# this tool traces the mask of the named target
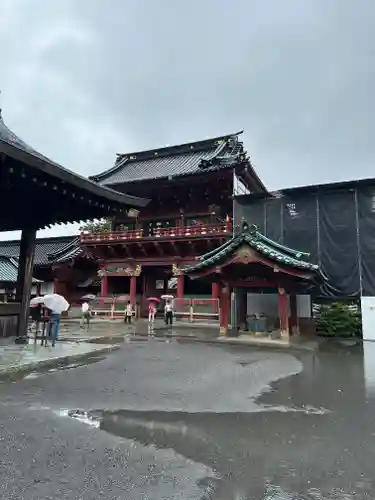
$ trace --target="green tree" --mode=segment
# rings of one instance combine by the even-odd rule
[[[316,325],[316,330],[318,335],[330,337],[359,337],[361,334],[361,313],[357,308],[342,302],[335,302],[329,305],[321,305],[319,313],[317,316]]]
[[[86,231],[91,233],[100,232],[106,232],[111,230],[112,223],[111,220],[107,219],[103,219],[99,220],[95,220],[86,222],[83,226],[80,227],[80,231]]]

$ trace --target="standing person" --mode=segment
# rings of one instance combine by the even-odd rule
[[[153,334],[154,324],[155,317],[156,311],[156,307],[154,302],[150,302],[149,305],[148,312],[149,310],[148,321],[148,334],[151,335]]]
[[[87,329],[87,331],[90,327],[90,318],[91,314],[89,302],[85,301],[82,303],[81,310],[81,323],[80,327],[83,328],[86,323]]]
[[[164,307],[165,319],[165,324],[168,325],[172,326],[173,320],[173,306],[171,301],[170,300],[166,300],[165,309]]]
[[[51,333],[52,347],[55,347],[55,344],[58,338],[59,330],[60,332],[61,313],[52,310],[51,313],[50,319],[51,323]]]
[[[131,303],[130,300],[128,300],[125,311],[125,316],[124,318],[125,324],[131,324],[131,320],[133,312],[133,308]]]

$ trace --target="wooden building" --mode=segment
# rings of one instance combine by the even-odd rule
[[[81,246],[84,253],[96,256],[100,264],[99,274],[102,280],[101,296],[128,295],[132,303],[150,295],[171,291],[179,298],[186,296],[218,297],[215,283],[212,287],[184,277],[181,268],[194,261],[196,257],[218,247],[230,238],[232,233],[231,223],[233,207],[232,199],[234,179],[238,179],[251,192],[265,193],[266,189],[256,174],[237,133],[191,143],[128,154],[118,154],[113,168],[93,177],[92,180],[103,186],[140,197],[151,199],[150,203],[139,211],[134,218],[120,213],[113,217],[111,231],[81,234]]]
[[[227,335],[229,323],[236,332],[241,329],[245,331],[249,329],[249,322],[247,292],[252,290],[262,294],[273,294],[277,297],[278,313],[276,318],[271,316],[267,310],[262,312],[265,324],[264,333],[277,331],[282,338],[289,338],[291,333],[300,333],[297,297],[303,294],[308,294],[311,287],[326,279],[320,270],[319,266],[308,261],[309,255],[282,245],[266,237],[258,231],[257,227],[243,222],[240,229],[234,233],[233,237],[220,247],[200,257],[197,262],[183,270],[184,274],[194,279],[207,280],[217,285],[219,291],[220,325],[222,334]],[[230,316],[231,297],[235,299],[235,309]]]
[[[147,206],[148,200],[122,194],[97,184],[64,168],[37,152],[20,139],[5,125],[0,110],[0,231],[22,230],[22,234],[19,251],[15,300],[11,303],[0,303],[0,335],[16,334],[23,337],[26,333],[30,296],[34,267],[34,258],[37,230],[58,223],[65,223],[117,215]]]
[[[55,292],[65,295],[70,303],[77,302],[82,295],[89,293],[100,295],[101,281],[97,274],[98,268],[97,259],[89,254],[84,255],[80,245],[79,236],[62,236],[58,237],[37,238],[35,247],[33,275],[35,279],[31,291],[31,296],[42,295]],[[9,241],[0,241],[0,276],[9,276],[7,281],[2,288],[0,278],[0,295],[10,295],[15,293],[17,273],[8,274],[8,259],[17,267],[20,253],[20,240],[11,240]]]

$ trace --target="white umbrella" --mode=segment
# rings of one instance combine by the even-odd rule
[[[164,294],[166,295],[162,295],[161,298],[161,299],[166,300],[170,300],[174,299],[174,296],[172,295]]]
[[[30,301],[30,307],[36,307],[38,305],[43,303],[44,299],[44,297],[40,296],[33,298]]]
[[[42,297],[44,305],[54,313],[59,314],[63,312],[68,310],[70,305],[64,297],[60,295],[56,294],[50,294],[43,297]]]
[[[93,294],[87,294],[83,296],[82,295],[81,300],[96,300],[97,297]]]

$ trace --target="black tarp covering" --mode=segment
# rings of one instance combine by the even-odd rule
[[[316,197],[286,196],[282,198],[283,206],[283,244],[289,247],[310,253],[311,262],[318,263],[318,248],[317,225],[317,206]]]
[[[265,204],[266,208],[265,213],[265,233],[267,237],[279,243],[283,243],[283,231],[282,208],[282,200],[277,198],[266,200]]]
[[[320,265],[322,270],[329,280],[322,288],[323,294],[327,296],[345,296],[354,297],[360,295],[360,286],[357,237],[357,218],[355,206],[355,191],[351,191],[319,193],[318,197],[319,209],[319,223]]]
[[[359,185],[340,189],[318,188],[309,190],[301,189],[286,190],[273,199],[261,199],[251,195],[235,198],[234,205],[235,223],[239,224],[241,218],[258,225],[259,230],[274,240],[290,247],[310,253],[312,262],[318,263],[329,280],[318,292],[318,296],[330,298],[360,297],[360,295],[375,296],[375,184],[365,186]],[[260,219],[263,213],[264,220]]]
[[[370,187],[368,188],[362,188],[357,190],[358,208],[359,242],[360,254],[362,295],[367,296],[375,296],[375,188]]]
[[[265,223],[265,211],[266,207],[265,203],[259,203],[258,200],[248,205],[237,204],[236,208],[235,219],[239,222],[243,217],[250,225],[252,224],[256,225],[260,231],[264,234],[266,234]],[[241,227],[240,223],[238,227]]]

